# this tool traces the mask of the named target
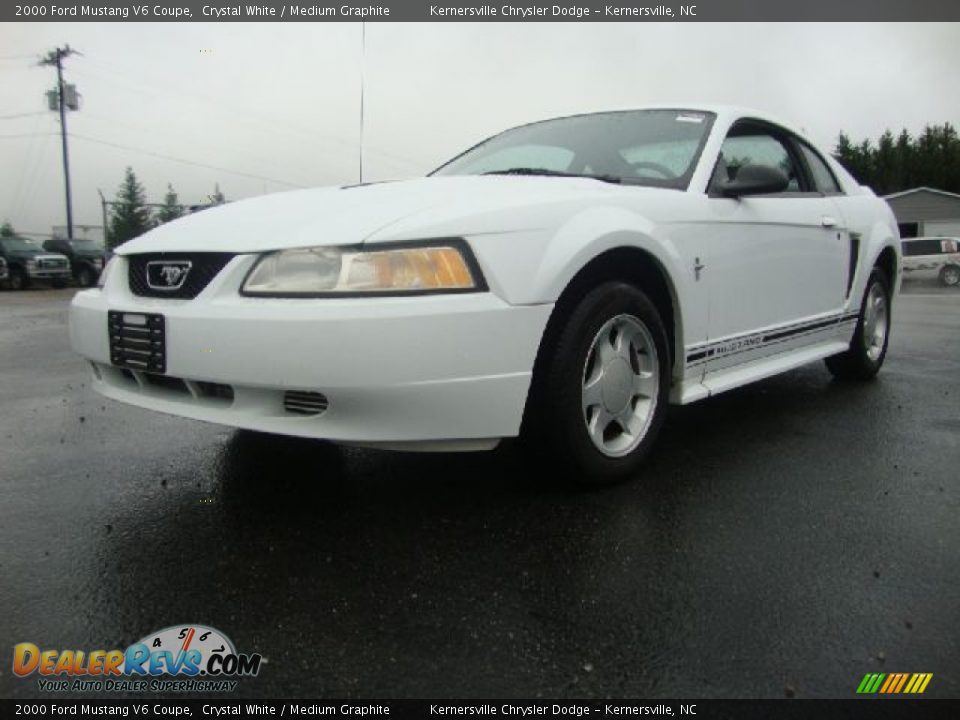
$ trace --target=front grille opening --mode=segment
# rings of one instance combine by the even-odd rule
[[[142,376],[146,384],[169,391],[181,394],[191,395],[189,389],[183,380],[173,377],[148,373],[143,373]]]
[[[166,252],[128,255],[128,283],[130,291],[136,296],[181,299],[191,299],[197,296],[223,269],[234,256],[232,253],[208,252]],[[163,269],[164,263],[184,272],[164,276]],[[170,284],[166,283],[166,278],[171,280]]]
[[[195,381],[195,385],[198,393],[201,397],[220,400],[225,400],[231,402],[234,400],[234,389],[229,385],[203,381]]]
[[[284,408],[287,412],[302,415],[317,415],[322,413],[328,408],[328,398],[323,394],[318,392],[302,391],[286,391],[284,394]]]

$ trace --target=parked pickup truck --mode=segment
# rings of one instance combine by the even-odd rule
[[[58,288],[65,287],[71,278],[70,264],[68,258],[62,254],[48,252],[27,240],[17,237],[0,238],[0,255],[6,262],[9,278],[5,281],[10,288],[16,290],[25,289],[35,282],[47,282]]]
[[[65,255],[70,261],[72,275],[77,284],[83,287],[92,287],[96,282],[103,268],[105,251],[103,246],[92,240],[84,239],[69,240],[61,238],[54,238],[44,242],[43,248],[48,251]]]

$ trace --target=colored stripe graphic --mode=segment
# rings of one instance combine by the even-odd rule
[[[855,691],[859,694],[923,694],[932,678],[932,673],[866,673]]]

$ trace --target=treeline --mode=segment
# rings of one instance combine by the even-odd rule
[[[861,184],[869,186],[880,196],[922,186],[960,194],[960,139],[955,128],[949,122],[942,125],[929,125],[915,138],[905,129],[895,136],[889,129],[874,143],[869,138],[856,144],[844,133],[840,133],[833,155]]]
[[[113,201],[108,202],[109,216],[106,238],[107,246],[113,248],[159,225],[179,218],[188,211],[189,207],[181,204],[172,184],[169,184],[162,204],[152,204],[147,202],[145,189],[139,181],[131,167],[127,167],[124,179]],[[208,196],[202,207],[221,204],[227,201],[217,185],[214,194]]]

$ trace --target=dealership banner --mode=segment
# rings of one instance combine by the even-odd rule
[[[421,720],[455,718],[526,720],[545,718],[689,718],[693,720],[731,719],[742,720],[785,718],[828,720],[835,718],[881,719],[906,718],[912,720],[957,717],[960,710],[960,700],[941,700],[877,702],[849,700],[661,700],[407,700],[219,700],[171,699],[91,700],[1,700],[0,707],[3,716],[76,717],[112,716],[158,718],[221,718],[225,717],[328,718],[343,720],[369,720],[373,718],[391,718],[395,720]]]
[[[552,0],[523,0],[507,3],[454,0],[384,0],[369,2],[324,2],[267,0],[251,3],[185,0],[156,4],[126,0],[49,0],[29,3],[2,3],[0,21],[47,22],[51,21],[140,22],[254,22],[271,21],[294,22],[419,21],[442,22],[484,21],[531,22],[693,22],[716,21],[941,21],[960,20],[960,2],[955,0],[807,0],[796,2],[785,0]]]

